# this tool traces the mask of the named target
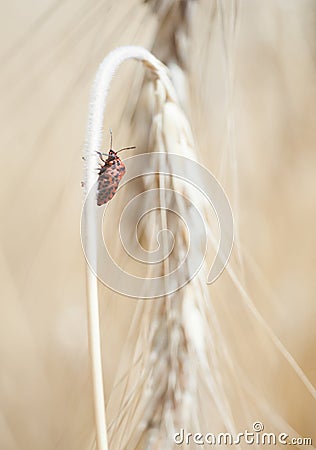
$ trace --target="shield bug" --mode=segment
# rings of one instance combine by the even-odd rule
[[[125,165],[117,154],[124,150],[136,148],[135,146],[129,147],[125,147],[115,152],[112,148],[112,131],[110,130],[111,141],[110,144],[110,149],[108,153],[97,152],[102,162],[100,163],[98,180],[97,193],[97,205],[100,206],[106,203],[112,199],[118,189],[118,185],[125,173]],[[106,161],[103,157],[103,154],[107,156]]]

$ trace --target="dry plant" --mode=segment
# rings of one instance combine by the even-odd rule
[[[1,267],[3,293],[1,305],[1,428],[0,447],[6,450],[90,449],[97,429],[99,448],[106,448],[106,427],[109,450],[172,448],[172,435],[182,427],[191,432],[250,431],[254,421],[261,420],[266,430],[313,437],[315,425],[315,391],[311,383],[315,372],[313,319],[315,286],[313,249],[315,222],[315,63],[315,7],[313,2],[262,2],[258,0],[212,1],[206,0],[176,1],[107,0],[95,3],[70,0],[28,4],[3,4],[3,16],[8,18],[1,41],[3,66],[1,83],[3,131],[3,162],[1,199],[3,203]],[[162,80],[141,70],[132,73],[128,64],[116,79],[109,97],[103,135],[107,139],[109,126],[113,128],[116,147],[137,144],[137,152],[177,153],[201,161],[215,173],[229,195],[234,210],[236,241],[230,265],[214,285],[206,286],[206,265],[184,289],[156,300],[130,300],[106,289],[89,274],[91,352],[93,356],[95,392],[91,394],[85,324],[84,263],[78,235],[81,165],[77,149],[82,147],[88,92],[97,65],[111,49],[127,43],[144,46],[166,65],[174,87],[168,89]],[[111,249],[122,267],[143,277],[158,276],[182,263],[190,237],[184,220],[160,208],[146,215],[137,225],[137,236],[145,249],[156,248],[158,235],[161,248],[169,248],[170,235],[158,232],[167,227],[176,238],[169,260],[156,266],[139,264],[126,257],[119,242],[118,223],[122,206],[150,187],[163,188],[167,195],[158,197],[155,205],[174,203],[189,218],[192,202],[204,213],[210,244],[215,248],[218,237],[214,217],[210,217],[203,197],[196,189],[174,178],[155,174],[123,186],[109,206],[110,219],[105,218]],[[102,359],[99,345],[97,296],[101,313]],[[100,135],[93,133],[94,144],[90,151],[100,145]],[[130,216],[131,225],[137,224],[137,209]],[[197,254],[200,236],[193,235]],[[95,154],[87,162],[96,168]],[[95,397],[95,415],[90,398]]]
[[[137,336],[135,349],[142,352],[137,368],[142,373],[140,377],[134,375],[132,369],[127,375],[127,384],[119,413],[110,429],[111,433],[110,448],[137,448],[139,441],[146,440],[146,448],[173,448],[173,434],[183,425],[198,427],[200,406],[198,388],[198,377],[201,373],[212,374],[206,354],[207,338],[204,334],[207,328],[205,313],[208,296],[205,282],[199,277],[191,281],[189,286],[179,292],[171,293],[145,306],[141,303],[141,316],[148,315],[149,320],[144,321],[146,328]],[[163,65],[144,49],[133,47],[123,47],[112,52],[101,65],[96,78],[92,95],[85,156],[86,164],[85,191],[89,192],[96,180],[95,166],[97,153],[100,149],[102,138],[103,113],[110,82],[118,66],[126,59],[133,58],[140,60],[150,69],[154,77],[152,92],[154,98],[149,148],[152,152],[171,153],[177,153],[195,160],[196,156],[190,127],[176,100],[176,96]],[[179,224],[170,211],[179,211],[180,218],[186,221],[192,213],[192,204],[207,209],[192,186],[184,186],[171,176],[165,178],[164,165],[145,169],[158,173],[158,178],[149,185],[159,189],[155,204],[148,203],[144,211],[151,211],[155,206],[154,215],[143,219],[140,232],[142,241],[152,248],[156,240],[155,228],[172,232],[177,242],[170,255],[158,268],[148,270],[147,276],[154,278],[159,275],[167,293],[172,288],[164,278],[170,271],[175,271],[183,259],[181,278],[190,280],[192,271],[187,256],[188,247],[193,248],[193,260],[203,262],[205,250],[198,230],[194,230],[191,222],[192,229],[187,230],[187,224]],[[88,296],[90,348],[93,373],[95,412],[97,433],[97,448],[107,449],[106,424],[104,412],[102,373],[97,286],[96,276],[87,265],[87,292]],[[85,210],[85,230],[87,237],[87,256],[89,263],[98,259],[97,234],[95,219],[95,206],[92,202]],[[226,399],[221,387],[221,379],[215,379],[203,381],[214,395],[215,402],[223,421],[232,433],[234,428]],[[164,238],[161,243],[162,255],[168,256],[168,241]],[[140,298],[151,296],[151,291],[133,292]],[[183,171],[183,178],[190,178],[190,174]],[[172,165],[171,161],[167,158],[167,165]],[[131,421],[130,410],[134,411]],[[179,190],[182,196],[176,195]],[[129,386],[131,378],[134,382]]]
[[[181,115],[173,105],[175,101],[175,94],[162,65],[149,53],[145,49],[134,47],[123,47],[115,51],[106,58],[100,67],[96,78],[91,100],[91,111],[89,120],[85,158],[86,162],[85,193],[89,192],[96,180],[95,169],[97,154],[101,147],[102,137],[103,113],[106,103],[106,97],[111,80],[117,68],[124,60],[132,58],[141,60],[153,73],[158,79],[161,92],[157,96],[157,102],[166,109],[155,117],[157,125],[156,147],[164,139],[161,122],[169,124],[165,116],[171,118],[176,112],[178,120]],[[97,434],[97,446],[101,449],[107,449],[106,426],[103,401],[104,393],[103,387],[99,325],[99,314],[96,276],[87,265],[87,289],[88,299],[90,344],[94,389],[94,397]],[[87,258],[90,263],[96,264],[97,258],[97,233],[95,220],[94,203],[85,208],[86,221],[87,245]],[[187,148],[186,139],[188,131],[184,134],[184,127],[180,120],[174,122],[181,131],[175,142],[182,148]],[[161,224],[165,230],[169,228],[165,217]],[[177,374],[172,373],[172,378],[177,379]],[[142,420],[153,420],[150,416]],[[158,187],[162,187],[160,182]],[[160,207],[164,206],[160,202]]]

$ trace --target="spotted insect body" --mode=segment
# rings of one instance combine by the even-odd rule
[[[115,151],[111,149],[108,154],[108,158],[104,160],[101,153],[99,152],[100,158],[103,163],[99,169],[98,185],[97,192],[97,205],[101,206],[111,200],[115,194],[118,188],[120,182],[125,173],[125,166],[124,164]]]
[[[105,204],[112,199],[116,192],[119,184],[121,180],[125,173],[125,165],[117,154],[123,150],[132,149],[136,146],[129,147],[125,147],[121,149],[116,152],[112,149],[112,145],[113,139],[112,132],[110,129],[110,135],[111,139],[110,144],[110,149],[108,153],[97,152],[101,160],[100,167],[98,168],[99,172],[97,192],[97,205],[101,206]],[[108,156],[106,160],[102,157],[104,155]]]

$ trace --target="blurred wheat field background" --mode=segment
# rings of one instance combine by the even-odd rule
[[[19,3],[2,3],[1,75],[2,179],[1,262],[1,311],[0,448],[4,450],[95,449],[95,430],[86,322],[85,264],[79,232],[82,203],[82,156],[91,85],[100,62],[112,50],[121,45],[143,45],[168,66],[182,106],[191,125],[199,159],[218,179],[230,198],[236,222],[237,236],[230,265],[238,281],[226,270],[217,281],[206,289],[211,299],[211,312],[205,313],[214,347],[208,350],[216,355],[229,413],[237,431],[242,431],[258,419],[264,423],[266,431],[292,431],[315,440],[315,399],[245,301],[245,291],[266,323],[299,365],[310,382],[315,385],[315,231],[316,96],[315,35],[316,7],[313,1],[204,0],[186,1],[167,0],[142,2],[138,0],[100,1],[74,0]],[[144,399],[134,358],[149,351],[144,346],[160,304],[128,299],[115,294],[100,284],[101,329],[110,449],[169,448],[155,436],[166,431],[169,418],[146,417],[146,429],[138,432],[139,420],[133,413]],[[147,152],[151,111],[150,94],[144,69],[134,62],[127,62],[120,70],[111,90],[105,118],[104,149],[108,148],[108,127],[113,128],[115,148],[136,144],[138,152]],[[191,432],[226,431],[218,406],[208,389],[207,382],[213,376],[197,368],[199,412]],[[138,388],[133,402],[125,409],[128,388],[117,380],[129,374],[128,382]],[[125,258],[115,246],[116,233],[110,222],[109,229],[118,260]],[[229,354],[231,372],[227,371],[225,351]],[[112,211],[117,215],[120,204],[119,198]],[[196,291],[184,291],[193,299]]]

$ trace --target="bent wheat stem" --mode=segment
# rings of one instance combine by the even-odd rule
[[[171,99],[175,99],[175,94],[164,65],[144,48],[135,46],[126,46],[115,49],[102,62],[97,72],[93,86],[91,97],[85,149],[85,194],[86,196],[98,178],[95,169],[97,165],[97,156],[101,146],[104,116],[106,105],[107,97],[113,77],[121,64],[128,59],[135,59],[141,62],[156,75],[164,85],[167,95]],[[108,450],[104,396],[101,344],[97,278],[88,265],[86,267],[88,315],[88,330],[91,362],[95,417],[97,450]],[[97,235],[95,213],[95,208],[90,204],[85,209],[85,213],[87,252],[94,267],[97,267]]]

